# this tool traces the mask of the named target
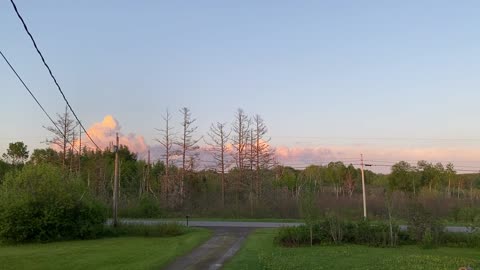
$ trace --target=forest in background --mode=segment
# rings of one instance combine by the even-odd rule
[[[360,169],[342,162],[331,162],[326,165],[311,165],[302,170],[278,164],[275,158],[275,151],[270,147],[267,127],[260,115],[248,116],[240,108],[235,114],[231,125],[224,123],[213,123],[208,133],[203,136],[196,132],[195,120],[188,108],[181,108],[182,119],[181,123],[172,123],[172,116],[168,111],[163,117],[162,128],[158,128],[158,143],[164,147],[164,153],[160,160],[141,160],[124,145],[119,146],[119,217],[183,217],[187,215],[194,217],[240,218],[300,218],[299,204],[305,186],[313,187],[315,202],[323,212],[332,211],[349,218],[362,218],[361,177]],[[390,174],[379,174],[365,169],[368,216],[372,219],[383,219],[387,214],[386,197],[390,195],[397,218],[406,216],[409,202],[415,198],[437,217],[454,221],[468,222],[480,212],[475,206],[480,196],[480,174],[458,174],[453,165],[420,161],[416,165],[401,161],[392,166]],[[52,136],[48,142],[51,147],[30,151],[23,142],[12,142],[0,162],[0,183],[9,174],[15,174],[25,166],[53,165],[62,169],[66,175],[73,175],[81,179],[93,196],[108,206],[112,203],[115,149],[113,144],[105,149],[95,149],[82,144],[77,124],[67,111],[57,116],[56,124],[61,128],[47,127]],[[208,145],[211,158],[208,168],[200,168],[198,150],[201,143]]]

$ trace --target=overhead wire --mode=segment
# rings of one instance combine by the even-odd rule
[[[1,50],[0,49],[0,54],[4,60],[25,88],[36,103],[51,122],[61,135],[65,138],[66,138],[65,134],[60,129],[52,118],[41,104],[39,101],[21,77]],[[70,141],[69,142],[67,138],[67,141],[75,151],[79,152]]]
[[[97,149],[101,149],[100,148],[94,141],[83,125],[70,104],[60,86],[50,67],[47,63],[43,55],[39,49],[36,42],[28,28],[23,18],[20,14],[14,1],[10,0],[11,3],[15,11],[17,16],[20,20],[26,32],[30,38],[32,42],[44,65],[47,69],[50,75],[67,105],[82,129],[85,133],[89,139],[95,146]]]
[[[10,0],[13,7],[17,16],[20,20],[26,32],[31,40],[36,51],[40,57],[44,65],[47,69],[50,76],[53,80],[62,97],[82,129],[93,144],[97,149],[101,149],[95,142],[82,123],[70,104],[57,80],[52,71],[49,65],[48,65],[33,36],[29,30],[14,1]],[[400,140],[435,141],[480,141],[480,139],[474,139],[464,138],[460,139],[454,138],[350,138],[334,137],[330,137],[330,139],[342,140],[346,139],[367,140]],[[311,138],[322,138],[324,139],[329,137],[301,136],[273,136],[273,138]]]

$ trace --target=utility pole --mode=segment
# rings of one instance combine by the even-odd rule
[[[119,145],[119,140],[118,133],[116,133],[116,144],[114,148],[115,154],[114,176],[114,180],[113,201],[113,225],[115,228],[118,224],[117,218],[118,200],[118,193],[119,185],[118,181],[119,169],[119,163],[118,165],[119,159],[118,155]]]
[[[79,158],[78,171],[80,175],[81,167],[81,160],[82,148],[82,144],[81,140],[82,136],[82,128],[83,127],[79,126],[79,151],[77,152],[79,152],[78,156],[79,154]]]
[[[150,149],[148,149],[147,166],[146,176],[145,189],[146,193],[148,193],[149,192],[151,188],[150,187]]]
[[[362,183],[362,187],[363,205],[363,211],[364,219],[367,219],[366,199],[365,181],[364,173],[364,169],[363,154],[361,154],[361,171]]]

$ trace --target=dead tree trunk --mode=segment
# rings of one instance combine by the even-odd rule
[[[213,151],[213,157],[216,162],[216,170],[220,172],[221,178],[221,194],[222,206],[225,206],[225,195],[226,183],[225,177],[226,167],[229,162],[226,158],[227,149],[230,133],[226,131],[225,124],[216,122],[218,123],[211,125],[210,130],[208,134],[210,141],[206,143],[211,146]]]
[[[171,163],[171,158],[173,154],[173,144],[174,140],[173,127],[171,127],[170,122],[172,117],[167,109],[165,116],[162,117],[164,121],[164,125],[165,125],[163,129],[155,129],[160,132],[160,138],[154,139],[161,144],[165,152],[163,156],[165,161],[165,174],[162,179],[161,188],[161,194],[164,200],[167,205],[169,201],[170,183],[170,177],[169,170]]]
[[[247,150],[249,127],[250,129],[250,121],[248,117],[242,109],[238,109],[235,118],[232,129],[233,135],[232,141],[234,150],[233,155],[238,173],[238,178],[235,183],[235,197],[237,208],[239,202],[240,190],[242,183],[245,179],[245,171],[247,168],[247,163],[246,165],[248,151]]]
[[[183,119],[181,123],[182,129],[182,135],[180,139],[176,144],[181,148],[182,164],[180,175],[180,201],[182,204],[185,197],[185,192],[184,188],[185,184],[185,174],[187,170],[187,159],[191,160],[193,165],[194,161],[193,161],[195,154],[191,153],[198,149],[197,144],[201,138],[197,139],[193,138],[194,134],[198,127],[194,125],[196,119],[192,118],[190,109],[186,107],[179,109]]]

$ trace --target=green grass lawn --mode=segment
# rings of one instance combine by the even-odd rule
[[[177,257],[186,253],[210,237],[211,233],[204,229],[193,229],[187,234],[175,237],[129,237],[107,238],[95,240],[71,241],[42,244],[30,244],[11,246],[0,246],[0,269],[4,270],[11,269],[65,269],[69,270],[80,269],[159,269],[173,260]]]
[[[452,248],[422,249],[416,246],[404,246],[396,248],[376,248],[357,245],[303,247],[297,248],[286,248],[273,245],[273,239],[276,233],[276,229],[261,229],[250,235],[245,244],[239,252],[226,266],[226,270],[245,269],[358,269],[407,270],[440,270],[447,269],[456,270],[460,267],[469,265],[475,269],[480,269],[480,249]]]

